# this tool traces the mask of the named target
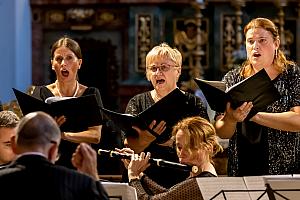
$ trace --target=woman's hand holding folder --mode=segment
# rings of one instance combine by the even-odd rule
[[[54,117],[54,118],[57,123],[59,127],[66,122],[66,118],[63,114],[62,116],[56,117]]]
[[[252,102],[245,102],[239,107],[235,109],[232,108],[230,102],[228,102],[226,106],[226,110],[225,115],[231,120],[235,122],[241,122],[245,120],[253,107],[253,106]]]
[[[141,152],[155,140],[157,136],[161,135],[165,130],[166,128],[166,123],[165,121],[161,121],[157,124],[156,120],[153,120],[148,127],[149,128],[144,130],[136,126],[131,127],[138,133],[138,137],[128,137],[127,140],[130,140],[129,144],[135,144],[131,146],[129,147],[135,151],[133,152],[139,153]],[[126,144],[128,145],[128,141],[125,140]]]

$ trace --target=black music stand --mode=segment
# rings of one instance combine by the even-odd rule
[[[222,194],[224,199],[224,200],[228,200],[226,196],[226,193],[230,193],[243,192],[248,192],[246,193],[253,192],[262,192],[262,195],[258,198],[260,199],[266,192],[266,190],[222,190],[219,192],[211,198],[209,199],[212,200],[216,198],[220,195]]]
[[[215,195],[211,198],[209,199],[212,200],[219,196],[219,195],[223,195],[224,200],[227,200],[226,195],[226,193],[244,192],[262,192],[262,194],[256,199],[259,200],[266,194],[268,195],[269,200],[276,200],[275,196],[277,195],[286,200],[291,200],[278,192],[283,191],[299,191],[300,193],[300,188],[298,189],[281,189],[273,190],[270,185],[271,184],[267,183],[265,184],[266,188],[265,190],[222,190]]]

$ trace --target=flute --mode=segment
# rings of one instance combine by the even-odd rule
[[[179,163],[168,161],[161,159],[150,158],[149,161],[149,163],[154,164],[157,166],[161,167],[165,167],[182,170],[185,171],[191,171],[195,173],[198,171],[198,167],[196,166],[191,166]],[[132,155],[133,154],[120,153],[116,151],[110,150],[108,150],[98,149],[98,154],[101,155],[105,155],[111,157],[119,158],[122,159],[126,159],[130,160]]]

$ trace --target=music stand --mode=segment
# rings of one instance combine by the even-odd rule
[[[274,200],[279,198],[277,197],[282,197],[278,199],[284,199],[295,200],[299,199],[300,189],[300,181],[299,177],[294,177],[293,175],[290,177],[279,177],[274,176],[264,177],[265,184],[266,188],[266,191],[268,195],[270,200]]]
[[[128,185],[128,183],[109,182],[103,182],[105,181],[101,182],[104,188],[108,194],[110,200],[137,200],[137,194],[135,188],[132,188],[134,187]]]
[[[283,189],[273,190],[270,185],[271,184],[267,183],[265,184],[266,188],[265,190],[222,190],[215,195],[211,198],[209,199],[212,200],[216,198],[220,195],[222,194],[224,199],[225,200],[227,200],[226,193],[246,192],[248,193],[253,192],[264,192],[256,199],[259,200],[260,200],[266,193],[269,199],[270,200],[276,200],[275,194],[276,195],[277,195],[283,199],[286,200],[292,200],[279,193],[279,192],[284,191],[288,192],[291,191],[299,191],[300,193],[300,189]]]
[[[261,196],[260,194],[259,200],[266,192],[265,190],[222,190],[219,192],[211,198],[209,199],[211,200],[215,199],[220,195],[222,194],[224,199],[225,200],[227,200],[226,193],[230,193],[245,192],[247,193],[252,192],[263,192]]]

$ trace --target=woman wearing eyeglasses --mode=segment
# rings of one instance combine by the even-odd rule
[[[44,101],[48,98],[53,96],[58,97],[78,97],[88,95],[95,94],[99,106],[102,106],[102,102],[100,93],[98,89],[94,87],[88,87],[84,85],[79,83],[77,79],[78,71],[81,67],[82,61],[82,56],[80,47],[78,43],[70,38],[64,36],[58,40],[52,45],[51,54],[51,61],[52,69],[56,75],[56,81],[48,85],[41,86],[37,86],[34,90],[32,95]],[[102,125],[98,126],[88,127],[81,127],[80,129],[62,133],[62,142],[60,146],[60,158],[57,163],[72,168],[71,160],[72,154],[76,148],[77,144],[76,143],[84,142],[89,143],[100,143]],[[61,126],[67,119],[63,116],[57,116],[56,122]]]
[[[126,109],[126,113],[133,114],[133,115],[138,114],[151,106],[177,88],[177,82],[181,73],[182,57],[180,52],[176,49],[174,49],[165,43],[159,45],[154,47],[146,56],[146,76],[153,86],[153,90],[134,96],[129,102]],[[139,153],[143,151],[151,153],[152,157],[159,158],[175,162],[178,162],[178,158],[176,154],[176,151],[173,146],[173,140],[170,139],[162,143],[157,141],[155,136],[148,131],[137,127],[133,127],[137,133],[124,135],[125,139],[124,142],[125,146],[131,148],[135,153]],[[147,175],[156,182],[165,187],[170,187],[185,179],[188,174],[181,172],[154,166],[150,166],[146,171]],[[188,104],[192,105],[198,111],[200,116],[206,119],[209,119],[204,103],[199,98],[192,94],[182,91],[186,97]],[[154,120],[148,127],[157,134],[166,134],[165,132],[167,124],[163,121],[158,121]]]

